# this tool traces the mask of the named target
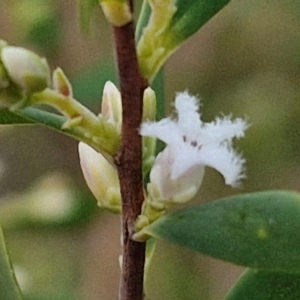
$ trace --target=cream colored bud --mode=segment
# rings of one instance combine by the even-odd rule
[[[148,174],[155,160],[156,140],[156,138],[150,137],[143,137],[143,172],[144,176]],[[154,90],[149,87],[145,89],[143,97],[143,121],[154,121],[156,117],[156,96]]]
[[[110,81],[106,81],[103,92],[101,108],[101,114],[104,119],[108,122],[116,126],[116,128],[119,133],[121,132],[122,118],[122,108],[121,95],[119,91],[115,85]]]
[[[154,90],[150,87],[149,87],[145,89],[143,97],[143,121],[151,121],[155,120],[156,114],[156,96]]]
[[[45,59],[39,57],[39,56],[32,52],[23,48],[10,46],[2,48],[1,55],[1,59],[9,77],[13,83],[14,83],[26,93],[30,94],[41,91],[48,87],[50,84],[50,70],[48,65]]]
[[[79,142],[79,152],[80,162],[84,177],[89,188],[97,200],[98,206],[102,207],[115,213],[119,213],[121,210],[121,199],[119,182],[117,173],[115,168],[107,161],[103,155],[97,152],[89,146],[82,142]]]
[[[116,0],[103,0],[105,1],[100,1],[100,4],[102,8],[104,14],[107,20],[114,26],[120,27],[127,24],[128,23],[133,19],[132,15],[128,1]]]

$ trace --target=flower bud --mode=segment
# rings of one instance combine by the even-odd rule
[[[114,213],[119,213],[121,210],[121,199],[119,182],[117,173],[114,167],[106,160],[104,156],[82,142],[79,142],[79,152],[80,162],[84,177],[89,188],[97,200],[98,207],[102,207]]]
[[[144,136],[146,137],[143,137],[143,172],[144,176],[148,174],[155,160],[156,141],[155,137]],[[143,121],[154,121],[156,116],[156,96],[154,91],[149,87],[144,91],[143,100]]]
[[[154,121],[156,116],[156,96],[154,90],[151,88],[149,87],[145,89],[143,97],[143,121]]]
[[[53,88],[61,94],[67,97],[73,97],[73,92],[71,84],[68,79],[64,73],[61,68],[57,68],[53,73]]]
[[[105,1],[100,1],[100,4],[102,8],[104,14],[107,20],[114,26],[120,27],[128,23],[133,19],[132,15],[128,1],[120,0],[103,0]]]
[[[48,87],[50,83],[50,70],[48,65],[45,59],[39,57],[39,56],[32,52],[23,48],[10,46],[2,48],[1,55],[1,59],[9,77],[13,83],[24,91],[25,93],[30,94],[41,91]]]
[[[116,128],[119,133],[121,132],[122,118],[122,110],[121,95],[119,91],[115,85],[110,81],[106,81],[103,92],[101,108],[101,114],[104,119],[108,122],[116,126]]]

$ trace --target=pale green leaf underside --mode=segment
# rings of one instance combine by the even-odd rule
[[[0,299],[11,300],[20,300],[22,299],[20,291],[15,278],[14,273],[11,266],[6,247],[4,240],[2,229],[0,229]]]
[[[300,197],[298,193],[285,191],[267,191],[235,196],[190,208],[179,211],[165,216],[145,229],[145,232],[155,237],[201,252],[210,256],[241,265],[256,268],[280,271],[295,272],[300,272]]]
[[[293,274],[274,272],[262,270],[247,269],[245,273],[241,277],[225,298],[225,300],[293,300],[300,299],[300,274]]]

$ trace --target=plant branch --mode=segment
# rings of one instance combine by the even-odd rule
[[[119,295],[119,300],[141,300],[144,298],[143,284],[145,253],[145,243],[134,242],[131,237],[134,232],[134,222],[141,211],[141,207],[144,199],[143,192],[142,165],[142,141],[138,131],[142,120],[143,102],[143,93],[148,84],[146,80],[142,78],[140,73],[137,59],[134,32],[135,28],[133,22],[120,27],[113,27],[117,59],[123,110],[123,118],[121,144],[119,153],[115,158],[115,163],[117,167],[120,181],[122,200],[123,249],[123,261]]]

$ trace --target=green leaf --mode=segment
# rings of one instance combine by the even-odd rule
[[[155,0],[148,0],[148,4],[144,3],[140,16],[138,24],[138,29],[136,35],[138,39],[138,44],[137,49],[139,61],[142,73],[147,79],[152,80],[165,61],[175,50],[179,48],[181,44],[194,34],[209,20],[225,6],[231,0],[166,0],[163,2]],[[151,13],[149,13],[149,5],[151,9]]]
[[[3,233],[1,228],[0,230],[0,299],[11,300],[20,300],[22,299],[20,291],[10,262],[5,243]]]
[[[89,32],[90,28],[90,21],[92,14],[94,10],[99,4],[98,5],[98,0],[79,0],[78,4],[79,4],[80,23],[82,31],[86,34]]]
[[[165,240],[203,253],[230,262],[249,267],[280,271],[295,272],[300,272],[300,197],[299,193],[287,191],[266,191],[235,196],[179,211],[165,216],[144,229],[145,233]]]
[[[300,299],[300,274],[293,274],[274,272],[262,270],[247,269],[245,273],[241,277],[225,298],[225,300],[293,300]]]

